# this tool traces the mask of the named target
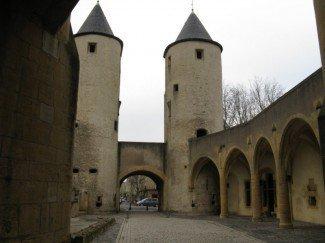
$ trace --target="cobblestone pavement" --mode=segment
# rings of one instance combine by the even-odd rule
[[[294,229],[278,229],[276,220],[266,219],[262,222],[252,222],[249,217],[242,217],[230,216],[229,218],[221,220],[218,216],[213,215],[209,216],[189,216],[170,214],[169,215],[156,212],[133,212],[111,215],[116,218],[117,223],[111,227],[102,235],[93,241],[97,243],[104,242],[116,242],[120,243],[129,242],[220,242],[312,242],[325,242],[325,226],[299,222],[294,222]],[[118,234],[120,229],[121,234]],[[120,237],[117,241],[117,237]]]
[[[221,224],[231,228],[237,230],[244,232],[253,237],[267,242],[325,242],[325,226],[302,222],[294,221],[292,229],[279,229],[277,226],[277,220],[268,218],[263,219],[263,222],[252,222],[250,217],[231,216],[225,219],[221,219],[217,216],[189,216],[171,215],[171,217],[206,220],[213,221]]]
[[[118,243],[141,242],[263,242],[250,236],[245,233],[220,224],[216,222],[207,220],[201,220],[181,218],[169,217],[159,213],[135,213],[130,215],[124,222],[117,240]]]

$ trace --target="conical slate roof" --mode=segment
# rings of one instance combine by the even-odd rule
[[[107,20],[102,9],[98,3],[97,3],[81,27],[77,34],[90,33],[96,33],[101,34],[110,35],[114,36],[113,32],[109,25]]]
[[[176,40],[177,41],[188,39],[201,39],[212,40],[212,39],[207,31],[197,16],[193,11],[188,18],[179,35]]]
[[[90,13],[85,21],[75,36],[76,37],[84,35],[94,34],[97,35],[101,35],[109,37],[115,39],[120,42],[122,48],[123,48],[123,44],[122,40],[115,36],[114,35],[112,30],[99,3],[97,3]]]
[[[175,45],[182,42],[191,41],[196,41],[207,42],[218,46],[221,50],[222,51],[223,49],[221,45],[213,40],[195,13],[192,11],[184,25],[182,29],[175,42],[174,42],[167,46],[164,53],[164,57],[165,57],[169,49],[170,48]]]

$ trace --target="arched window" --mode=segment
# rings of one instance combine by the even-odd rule
[[[205,129],[198,129],[196,132],[196,137],[202,137],[207,135],[208,133],[209,132]]]

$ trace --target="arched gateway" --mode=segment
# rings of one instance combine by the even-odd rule
[[[164,169],[164,143],[148,143],[126,142],[119,142],[118,177],[117,200],[119,200],[120,187],[125,180],[129,177],[136,175],[143,175],[148,177],[155,182],[158,193],[159,203],[158,210],[161,211],[164,209],[164,186],[167,180]]]

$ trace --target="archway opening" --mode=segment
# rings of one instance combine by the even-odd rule
[[[254,157],[255,168],[259,176],[260,201],[261,205],[262,215],[268,217],[272,217],[276,215],[276,209],[277,205],[276,200],[276,177],[275,170],[276,172],[275,164],[274,155],[271,147],[269,142],[265,138],[261,138],[257,144]]]
[[[217,168],[215,164],[211,159],[207,158],[200,158],[196,163],[193,169],[192,174],[191,182],[192,186],[192,200],[191,204],[193,213],[202,214],[213,214],[220,215],[220,184],[219,173]]]
[[[119,186],[119,196],[120,194],[119,203],[119,210],[122,211],[163,211],[163,193],[164,183],[163,179],[151,172],[145,171],[135,171],[127,175],[120,179]]]
[[[325,224],[325,199],[323,166],[318,141],[310,125],[301,119],[295,119],[289,123],[283,135],[281,145],[281,162],[286,171],[287,183],[289,194],[290,209],[293,219],[296,220],[314,223]]]
[[[226,164],[227,185],[228,207],[229,214],[233,214],[245,216],[251,216],[251,185],[250,180],[251,180],[249,164],[244,154],[238,149],[234,149],[228,157]]]

